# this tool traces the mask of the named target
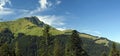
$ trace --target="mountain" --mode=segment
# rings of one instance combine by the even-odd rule
[[[18,19],[14,21],[0,22],[0,30],[5,29],[3,28],[8,28],[16,35],[19,33],[25,33],[27,35],[34,35],[41,36],[42,34],[43,26],[46,25],[48,24],[46,24],[41,21],[36,17],[32,16],[34,17],[26,17]],[[58,30],[55,30],[51,25],[51,29],[50,32],[54,35],[63,34],[63,32]]]
[[[65,46],[69,38],[72,33],[73,30],[68,30],[60,31],[51,26],[46,24],[38,19],[37,17],[33,16],[32,17],[28,17],[20,18],[16,20],[12,21],[0,22],[0,47],[4,46],[4,45],[6,42],[10,44],[9,47],[10,49],[14,48],[20,51],[16,51],[19,53],[20,52],[22,53],[19,55],[28,56],[33,56],[38,55],[38,52],[42,53],[43,52],[45,51],[43,50],[46,46],[43,45],[43,44],[45,40],[43,37],[44,33],[44,26],[49,26],[50,32],[49,30],[50,37],[51,37],[49,41],[51,41],[50,44],[50,50],[49,50],[51,55],[53,55],[54,44],[56,43],[60,44],[61,48],[61,53],[64,54],[66,53],[64,53],[65,51]],[[78,32],[80,38],[81,38],[83,45],[82,43],[82,48],[87,52],[89,56],[101,56],[101,55],[104,51],[108,55],[112,46],[113,41],[110,40],[106,38],[102,37],[94,36],[89,34]],[[120,44],[118,43],[116,44],[118,49],[120,50]],[[56,42],[55,39],[57,39],[61,42],[60,43]],[[13,51],[12,51],[10,52],[15,52]],[[58,47],[60,48],[59,45]],[[41,54],[40,54],[39,55],[43,55]],[[64,56],[66,55],[62,55]]]

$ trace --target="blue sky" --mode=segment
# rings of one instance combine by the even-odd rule
[[[99,36],[105,37],[114,41],[119,42],[120,42],[120,31],[119,33],[120,25],[120,0],[0,0],[0,18],[3,18],[3,21],[8,20],[15,20],[13,19],[29,16],[37,16],[40,20],[61,30],[66,29],[76,29],[81,32],[83,32],[94,35]]]

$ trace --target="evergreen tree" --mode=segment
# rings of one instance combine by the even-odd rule
[[[48,47],[50,35],[49,32],[50,28],[49,25],[45,25],[44,28],[43,33],[43,37],[45,37],[45,43]]]
[[[107,56],[105,52],[103,52],[101,56]]]
[[[8,28],[4,28],[4,30],[3,28],[0,34],[0,47],[1,45],[0,50],[1,48],[0,52],[3,53],[3,49],[5,52],[6,50],[8,54],[5,54],[11,56],[15,56],[14,52],[14,48],[12,47],[11,46],[12,42],[14,38],[13,34]],[[2,56],[2,54],[0,55]]]
[[[68,42],[66,46],[66,52],[65,50],[66,54],[64,55],[69,56],[88,56],[88,54],[83,50],[81,46],[82,46],[82,41],[79,36],[78,32],[75,30],[73,30],[72,32],[72,36],[71,34],[69,41],[68,39]]]
[[[20,48],[18,47],[20,47],[18,42],[16,42],[15,45],[15,56],[22,56],[20,50]]]
[[[7,28],[6,28],[2,30],[0,34],[0,45],[4,44],[5,43],[9,43],[9,45],[14,37],[12,32]]]
[[[71,41],[69,37],[67,40],[67,42],[65,46],[65,56],[74,56],[72,55],[71,46]]]
[[[45,56],[45,46],[46,48],[45,43],[45,38],[43,37],[42,36],[40,41],[39,44],[38,56]]]
[[[112,48],[111,48],[109,56],[120,56],[120,54],[116,47],[116,43],[113,43],[112,46]]]
[[[50,33],[49,35],[50,26],[49,25],[45,25],[44,28],[43,32],[43,36],[45,40],[45,48],[43,53],[42,56],[50,56],[51,55],[50,52]]]
[[[3,44],[0,48],[0,56],[10,56],[9,48],[7,43]]]
[[[62,47],[59,39],[56,38],[54,42],[55,43],[54,46],[54,52],[53,50],[54,54],[53,52],[54,56],[63,56],[62,51]]]

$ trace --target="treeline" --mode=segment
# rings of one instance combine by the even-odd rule
[[[71,35],[63,35],[65,34],[61,35],[53,36],[49,33],[50,28],[47,24],[44,28],[43,32],[43,36],[36,36],[26,35],[22,33],[18,33],[18,35],[16,36],[14,36],[14,32],[13,34],[8,28],[3,29],[0,33],[0,56],[89,56],[89,55],[86,51],[82,46],[83,46],[83,40],[82,42],[81,38],[76,30],[73,30]],[[116,47],[115,43],[114,42],[112,49],[111,47],[110,55],[107,55],[106,52],[102,52],[104,53],[100,55],[103,56],[120,56],[120,54]],[[90,51],[92,51],[91,49]]]
[[[0,34],[0,56],[88,56],[88,55],[85,50],[81,47],[82,43],[82,41],[79,36],[78,32],[75,30],[73,30],[72,34],[68,36],[66,35],[52,36],[49,32],[50,27],[49,26],[45,26],[43,32],[43,36],[36,36],[26,35],[22,33],[19,33],[16,38],[13,33],[7,28],[3,29]],[[66,38],[63,38],[64,37]]]
[[[109,55],[107,55],[104,51],[101,56],[120,56],[120,52],[116,47],[116,43],[113,42],[112,47],[110,50]]]

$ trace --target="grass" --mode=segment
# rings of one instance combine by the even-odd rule
[[[31,35],[42,36],[43,35],[42,31],[43,33],[43,27],[39,27],[28,20],[24,18],[20,18],[20,19],[13,21],[4,22],[0,22],[0,31],[4,29],[4,28],[8,28],[16,35],[19,33],[23,33],[27,35]],[[57,30],[53,28],[52,29],[51,27],[50,32],[52,35],[57,35],[65,33],[64,32]]]

